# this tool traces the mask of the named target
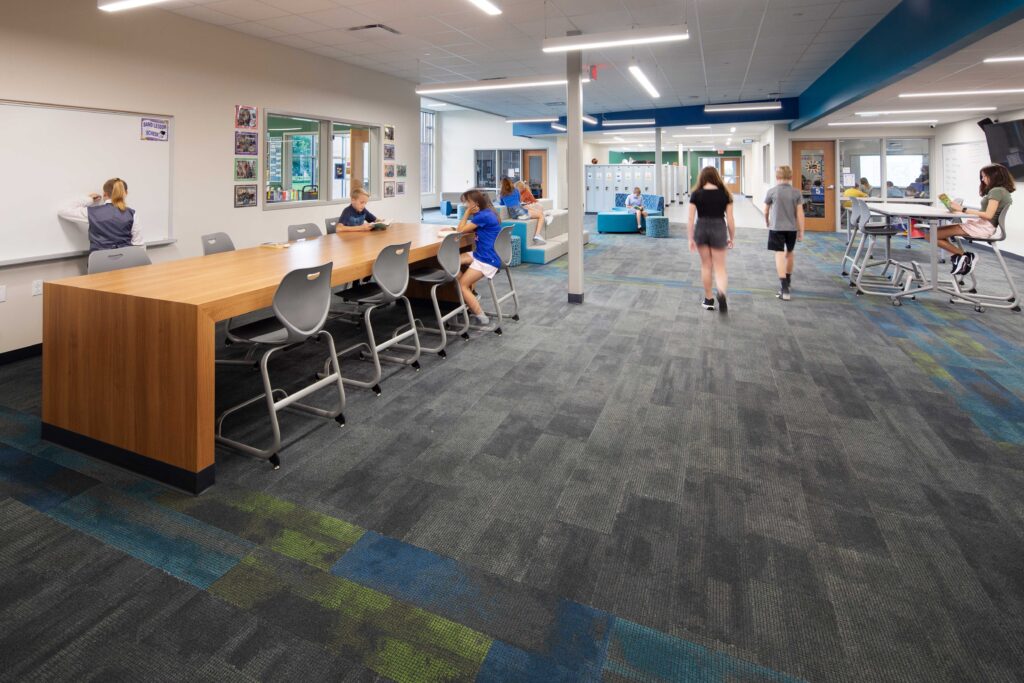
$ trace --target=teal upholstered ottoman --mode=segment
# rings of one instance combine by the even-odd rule
[[[646,233],[648,237],[665,238],[669,237],[669,218],[662,216],[652,216],[647,218],[647,224]]]
[[[638,233],[636,216],[632,212],[628,213],[622,212],[599,212],[597,215],[597,231],[600,233]]]
[[[522,240],[520,236],[516,235],[511,236],[512,255],[509,264],[510,267],[516,267],[522,264]]]

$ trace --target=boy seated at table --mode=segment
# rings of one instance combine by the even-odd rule
[[[366,207],[369,197],[368,192],[361,187],[354,187],[350,194],[350,205],[345,208],[339,218],[336,228],[336,232],[352,232],[369,231],[373,229],[373,223],[384,222],[372,214]]]

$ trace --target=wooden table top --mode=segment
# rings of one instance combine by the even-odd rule
[[[215,320],[222,319],[268,306],[283,277],[291,270],[333,262],[332,285],[337,286],[368,275],[381,249],[389,245],[411,242],[410,263],[433,257],[443,238],[438,236],[441,225],[401,223],[382,231],[341,233],[290,244],[289,248],[275,248],[260,246],[205,256],[189,258],[126,269],[69,278],[48,282],[47,286],[71,287],[195,306]]]
[[[960,214],[952,213],[943,206],[937,206],[926,204],[902,203],[891,202],[881,205],[870,205],[871,212],[884,215],[921,218],[944,218],[963,217],[965,214]]]

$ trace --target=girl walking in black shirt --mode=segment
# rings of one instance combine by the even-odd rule
[[[702,306],[705,310],[714,310],[714,300],[712,296],[712,275],[717,288],[717,298],[720,312],[725,313],[728,309],[726,296],[728,280],[726,269],[726,249],[732,249],[735,235],[735,223],[733,213],[733,200],[717,169],[713,167],[705,167],[701,171],[690,197],[688,228],[690,251],[699,252],[701,260],[701,273],[704,295]]]

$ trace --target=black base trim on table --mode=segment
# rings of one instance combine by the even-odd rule
[[[22,360],[42,355],[42,343],[5,352],[0,353],[0,365],[10,364]]]
[[[191,472],[98,440],[43,422],[41,426],[41,438],[45,440],[80,452],[194,494],[198,494],[213,484],[215,479],[215,464],[197,473]]]
[[[570,293],[568,295],[568,303],[573,304],[580,304],[584,303],[584,294],[582,293],[578,294]]]

